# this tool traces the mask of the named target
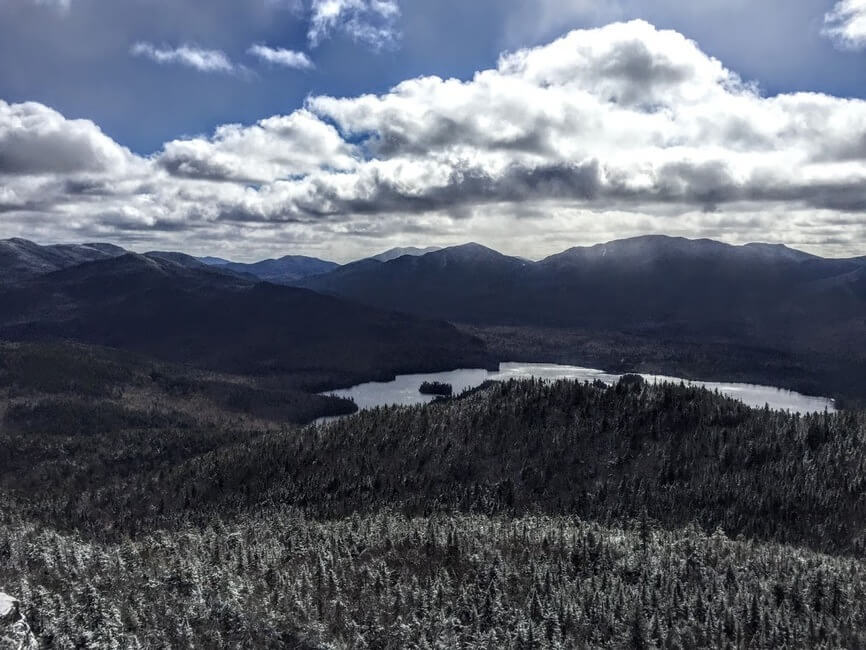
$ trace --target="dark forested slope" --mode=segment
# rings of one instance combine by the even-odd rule
[[[128,254],[117,258],[85,264],[0,287],[0,337],[15,340],[68,339],[133,350],[167,360],[185,362],[213,369],[254,374],[294,374],[308,377],[310,384],[334,384],[387,376],[401,371],[442,369],[463,366],[489,366],[491,362],[479,340],[457,331],[453,326],[379,310],[300,289],[255,282],[217,270],[187,265],[165,257]]]
[[[447,248],[418,257],[403,257],[381,264],[351,265],[306,281],[304,286],[403,311],[479,324],[572,327],[603,327],[621,330],[659,330],[699,333],[706,337],[734,335],[763,339],[776,334],[789,317],[798,319],[791,326],[844,321],[866,317],[866,261],[862,258],[842,260],[821,258],[777,245],[753,244],[733,246],[709,240],[691,240],[661,236],[645,236],[586,247],[577,247],[537,262],[505,256],[476,244]]]
[[[609,522],[645,516],[675,528],[694,521],[711,530],[720,525],[729,533],[826,550],[864,553],[866,536],[866,419],[853,412],[801,416],[751,408],[701,389],[673,386],[619,385],[611,389],[562,381],[551,385],[529,381],[497,384],[468,397],[423,408],[380,408],[293,435],[267,435],[182,462],[157,476],[140,475],[130,484],[96,494],[72,495],[58,524],[102,527],[98,518],[112,513],[103,524],[114,527],[139,526],[157,511],[163,524],[190,516],[203,517],[267,503],[281,503],[305,509],[314,516],[337,516],[389,506],[417,514],[453,510],[513,514],[538,511],[573,514]]]
[[[408,255],[382,262],[372,258],[344,266],[330,273],[300,281],[299,285],[321,292],[349,297],[378,307],[396,309],[405,312],[457,321],[473,322],[480,319],[493,322],[510,321],[514,312],[522,310],[523,294],[516,293],[521,278],[530,264],[524,260],[507,256],[475,243],[438,250],[419,256]]]
[[[494,385],[449,402],[420,407],[376,409],[325,426],[268,433],[219,425],[208,436],[176,416],[151,429],[134,422],[104,435],[71,420],[62,434],[36,422],[1,435],[0,586],[22,600],[27,619],[40,641],[63,647],[323,648],[328,647],[528,648],[619,647],[857,648],[866,644],[866,566],[863,562],[866,426],[863,413],[799,416],[753,409],[701,389],[629,381],[610,388],[572,383],[513,382]]]
[[[696,521],[710,529],[720,526],[731,533],[824,549],[865,552],[866,540],[866,421],[861,413],[798,415],[752,409],[704,390],[669,385],[605,388],[571,383],[514,382],[496,385],[483,395],[424,408],[385,408],[362,412],[327,429],[292,438],[264,437],[251,448],[226,449],[183,468],[170,480],[182,494],[194,486],[201,499],[221,502],[221,491],[241,486],[250,500],[275,499],[331,516],[392,504],[418,514],[451,509],[509,513],[541,510],[554,513],[573,513],[606,521],[646,514],[673,527]]]
[[[467,330],[482,338],[501,360],[557,361],[625,370],[638,368],[705,379],[742,379],[866,401],[866,258],[825,259],[776,245],[756,244],[733,246],[709,240],[648,236],[571,249],[537,262],[505,256],[476,245],[452,247],[414,258],[400,258],[389,262],[348,265],[333,272],[305,281],[305,287],[383,307],[469,325]]]

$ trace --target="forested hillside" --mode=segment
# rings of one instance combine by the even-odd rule
[[[527,512],[580,515],[609,523],[644,516],[676,528],[695,521],[710,531],[720,527],[735,535],[807,546],[824,551],[861,554],[866,548],[866,417],[852,412],[798,416],[770,410],[755,410],[702,389],[673,386],[620,385],[611,389],[571,382],[512,382],[494,385],[461,400],[413,408],[377,408],[320,428],[310,428],[293,435],[272,434],[197,457],[155,477],[142,476],[116,492],[102,488],[97,495],[73,496],[66,509],[69,526],[131,526],[159,511],[160,526],[192,516],[206,522],[208,515],[275,502],[302,508],[312,516],[338,517],[388,506],[416,516],[454,510],[515,515]],[[116,513],[97,524],[102,512]]]
[[[274,285],[207,267],[191,258],[156,254],[152,256],[128,255],[82,264],[15,283],[0,283],[0,338],[21,341],[71,340],[133,351],[171,362],[177,362],[217,371],[264,376],[294,376],[297,385],[316,390],[389,377],[401,372],[425,371],[463,366],[487,367],[494,363],[479,339],[458,331],[450,324],[384,311],[301,289]]]
[[[53,355],[69,353],[13,345],[4,355],[4,418],[0,427],[0,588],[18,597],[35,635],[56,647],[395,648],[748,647],[853,648],[866,644],[866,537],[866,415],[854,411],[803,416],[752,408],[702,389],[668,384],[653,386],[631,376],[612,387],[566,382],[515,381],[488,385],[449,401],[408,408],[381,408],[302,429],[270,424],[258,397],[240,414],[236,395],[223,402],[208,386],[238,380],[216,375],[169,379],[171,367],[158,369],[86,348],[65,374]],[[117,390],[129,398],[116,405]]]

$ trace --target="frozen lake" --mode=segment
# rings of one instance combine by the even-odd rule
[[[370,382],[343,389],[330,391],[326,393],[354,399],[360,410],[385,405],[412,405],[430,402],[434,396],[419,394],[420,384],[425,381],[437,381],[452,384],[455,396],[469,388],[473,388],[488,380],[498,380],[536,378],[548,380],[565,379],[589,381],[599,380],[609,384],[615,383],[622,375],[584,367],[544,363],[501,363],[498,371],[489,371],[481,369],[461,369],[441,372],[401,375],[389,382]],[[691,385],[703,386],[740,400],[750,406],[761,407],[768,403],[769,408],[801,413],[827,410],[835,411],[833,400],[827,398],[803,395],[796,392],[775,387],[741,383],[692,381],[661,375],[640,374],[649,382],[661,381],[684,382]]]

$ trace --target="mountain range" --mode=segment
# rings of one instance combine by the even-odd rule
[[[170,361],[188,363],[205,368],[249,374],[292,375],[305,385],[340,385],[364,379],[386,378],[402,371],[443,369],[463,365],[490,366],[492,362],[480,341],[445,323],[382,310],[303,289],[272,284],[208,266],[184,254],[158,253],[143,255],[126,253],[0,284],[0,338],[11,340],[49,340],[66,339],[135,351]]]
[[[827,259],[775,244],[730,245],[714,241],[658,236],[644,236],[566,250],[538,261],[505,255],[476,243],[438,249],[404,248],[343,265],[308,257],[291,256],[249,264],[161,251],[138,256],[107,244],[41,246],[22,240],[0,241],[0,270],[8,281],[0,286],[0,335],[7,338],[53,336],[136,349],[167,358],[224,368],[337,371],[372,374],[462,365],[471,360],[489,366],[491,359],[633,366],[643,370],[678,371],[702,378],[768,381],[805,390],[866,395],[866,258]],[[317,361],[340,358],[336,365]],[[579,333],[582,343],[571,345]]]
[[[418,315],[479,324],[569,327],[610,327],[644,330],[667,329],[761,337],[763,325],[779,325],[779,321],[805,317],[836,321],[859,317],[866,303],[866,259],[825,259],[782,246],[761,244],[733,246],[713,241],[650,236],[616,241],[589,247],[576,247],[536,262],[504,255],[475,243],[443,249],[416,257],[402,257],[378,264],[363,260],[299,282],[300,286]],[[823,314],[811,313],[820,304]]]
[[[278,284],[287,284],[308,277],[326,273],[339,267],[339,264],[312,257],[293,255],[289,255],[276,259],[268,259],[253,263],[239,263],[212,257],[197,258],[203,263],[222,269],[250,275],[262,280]]]
[[[289,255],[276,259],[268,259],[251,263],[243,263],[230,261],[222,258],[206,256],[197,259],[205,264],[247,275],[278,284],[291,284],[307,278],[326,274],[339,268],[340,264],[314,257],[295,255]],[[389,261],[404,256],[420,256],[440,249],[436,247],[400,247],[391,249],[365,259],[383,262]]]
[[[645,236],[586,247],[575,247],[538,261],[508,256],[475,243],[388,261],[364,260],[298,282],[299,286],[384,308],[467,325],[470,332],[484,339],[496,357],[514,361],[559,361],[609,369],[677,373],[696,378],[772,383],[810,392],[866,395],[866,258],[826,259],[779,245],[753,244],[734,246],[710,240],[692,240],[662,236]]]

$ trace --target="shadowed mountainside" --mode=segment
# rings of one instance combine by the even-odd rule
[[[405,371],[442,369],[465,365],[488,366],[492,363],[480,341],[447,324],[389,312],[304,290],[253,281],[203,266],[192,266],[160,256],[129,255],[85,264],[0,287],[0,337],[12,340],[67,339],[132,350],[166,360],[189,363],[206,368],[250,374],[290,374],[306,377],[311,386],[343,384],[364,378],[381,378]]]
[[[466,324],[471,332],[484,338],[499,358],[511,360],[533,340],[534,361],[563,361],[586,364],[598,359],[623,371],[626,357],[636,366],[658,371],[684,370],[687,376],[699,376],[709,369],[715,379],[732,375],[752,381],[771,381],[798,388],[835,379],[832,392],[866,396],[866,258],[826,259],[778,245],[756,244],[733,246],[709,240],[691,240],[661,236],[646,236],[567,250],[537,262],[506,256],[476,244],[453,247],[418,257],[402,257],[385,263],[359,262],[302,282],[303,286],[376,306]],[[579,336],[611,349],[601,355],[582,345],[564,359],[561,339]],[[703,348],[717,360],[713,363],[691,363],[688,359]],[[502,328],[512,329],[511,341],[503,346]],[[621,355],[617,339],[628,341]]]
[[[785,320],[796,316],[811,322],[866,317],[866,261],[862,258],[840,260],[821,258],[780,246],[760,244],[733,246],[713,241],[650,236],[570,249],[537,262],[506,256],[474,243],[457,246],[414,257],[402,257],[381,264],[359,263],[298,283],[312,289],[350,297],[378,306],[429,316],[479,324],[572,327],[594,326],[621,329],[685,331],[719,335],[767,336]]]

